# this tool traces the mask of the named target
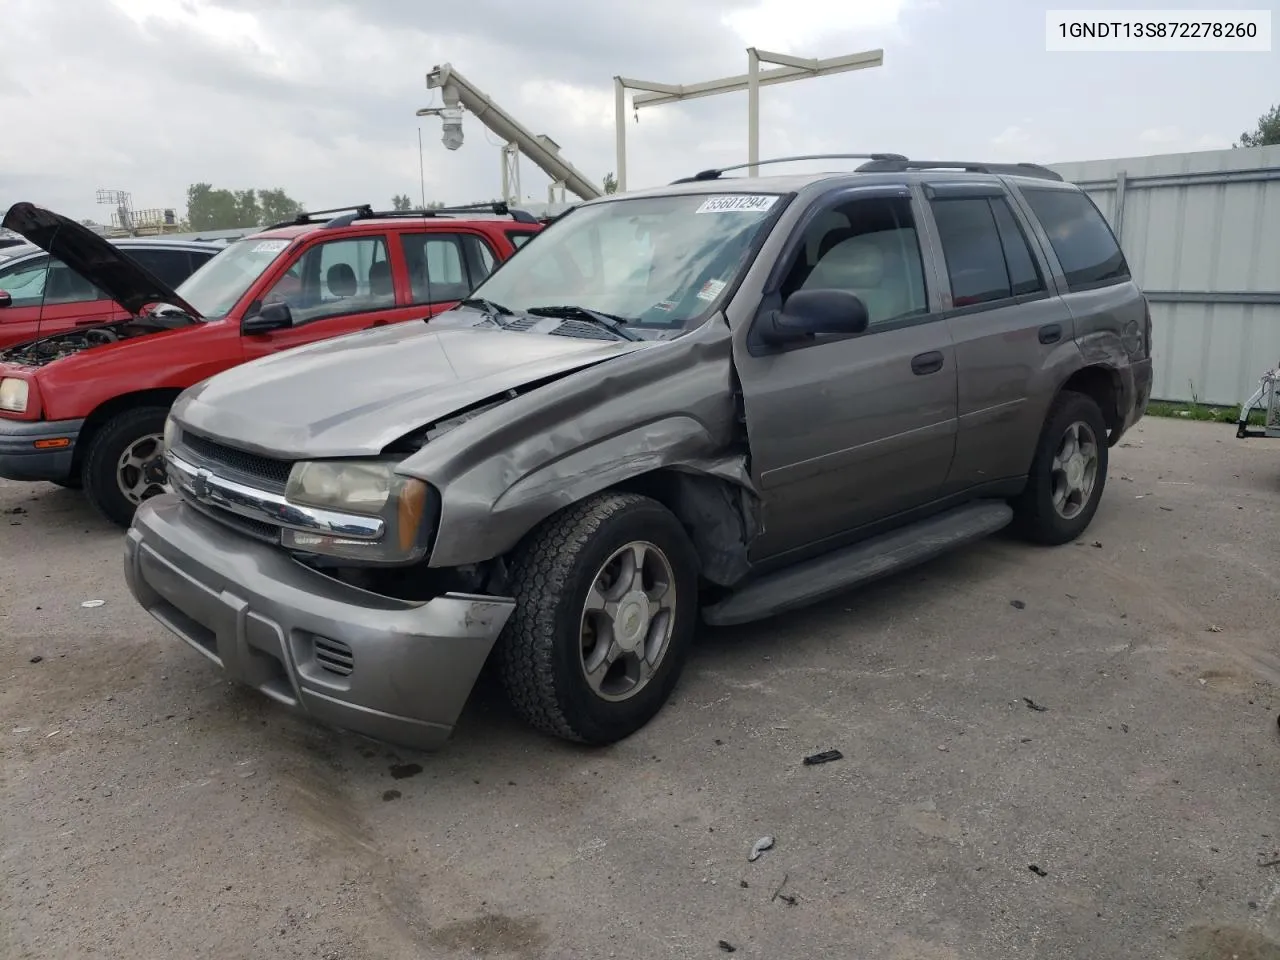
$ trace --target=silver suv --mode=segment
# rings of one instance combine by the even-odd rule
[[[492,657],[516,710],[543,732],[599,745],[630,735],[657,713],[675,686],[699,620],[727,625],[783,613],[1011,525],[1033,542],[1061,545],[1085,531],[1103,495],[1109,448],[1144,414],[1152,382],[1150,314],[1109,226],[1086,194],[1043,167],[911,161],[896,155],[866,155],[856,172],[737,179],[712,170],[665,187],[603,198],[577,207],[526,244],[456,308],[420,324],[395,324],[249,362],[188,389],[174,406],[165,433],[171,492],[143,503],[126,538],[126,574],[135,598],[162,623],[231,676],[327,723],[425,749],[447,740],[481,667]]]

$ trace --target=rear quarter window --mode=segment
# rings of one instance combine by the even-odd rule
[[[1068,289],[1072,291],[1087,289],[1124,281],[1130,279],[1130,271],[1122,251],[1110,227],[1094,203],[1083,191],[1022,187],[1021,192],[1045,231],[1064,272]]]

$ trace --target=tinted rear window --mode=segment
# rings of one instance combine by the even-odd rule
[[[1131,274],[1123,254],[1108,224],[1090,198],[1081,191],[1022,187],[1022,192],[1047,234],[1064,272],[1068,288],[1072,290],[1086,289],[1128,279]]]

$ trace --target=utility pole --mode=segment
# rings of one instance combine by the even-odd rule
[[[877,49],[826,59],[803,58],[751,48],[747,49],[748,73],[693,84],[681,85],[645,81],[615,76],[615,113],[618,192],[626,191],[626,139],[625,126],[627,89],[645,91],[633,97],[633,109],[637,111],[641,108],[743,90],[748,90],[748,161],[753,164],[759,162],[759,90],[761,86],[831,75],[883,66],[883,49]],[[760,63],[776,64],[775,69],[761,70]],[[757,176],[757,167],[751,166],[748,175]]]

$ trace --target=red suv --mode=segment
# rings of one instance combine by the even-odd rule
[[[168,407],[185,388],[242,362],[296,346],[401,321],[424,320],[454,305],[544,226],[534,215],[499,204],[408,213],[375,212],[368,206],[317,211],[233,242],[174,290],[117,247],[76,222],[29,203],[17,203],[4,216],[3,226],[23,235],[111,296],[129,312],[129,318],[44,337],[0,350],[0,477],[82,487],[102,515],[126,527],[140,502],[167,488],[161,452]]]

